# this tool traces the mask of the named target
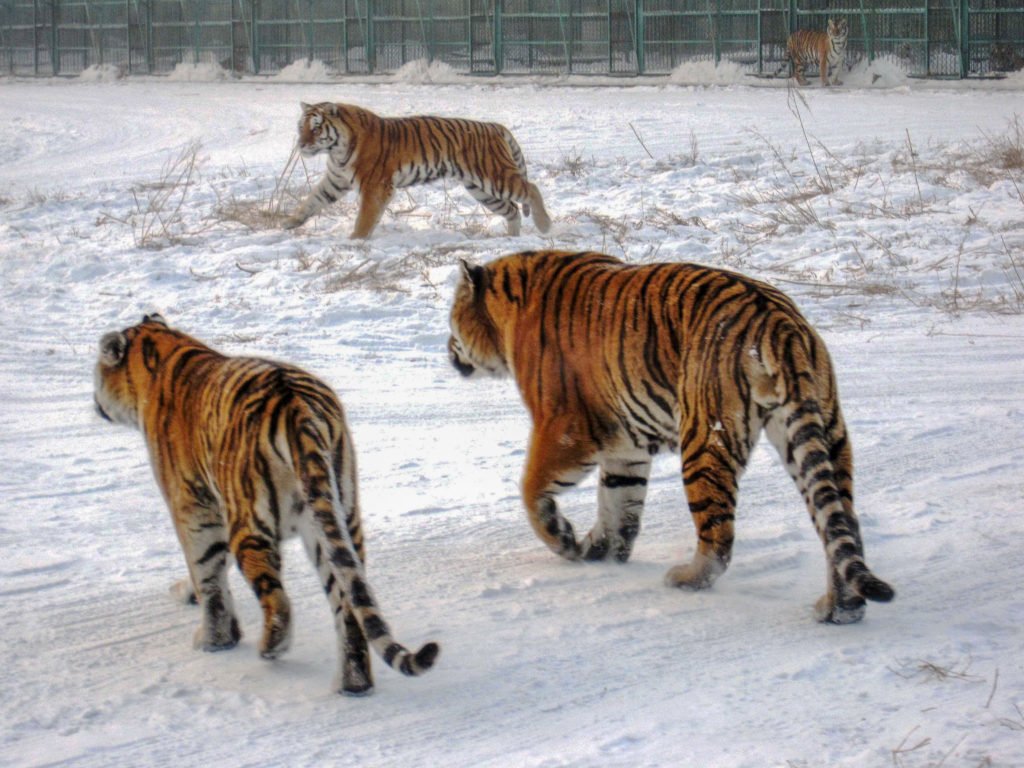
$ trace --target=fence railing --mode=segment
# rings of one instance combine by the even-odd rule
[[[274,73],[295,62],[319,60],[335,73],[389,73],[416,59],[440,60],[460,72],[484,74],[527,73],[627,75],[664,74],[689,61],[730,61],[752,74],[771,75],[780,70],[787,36],[798,28],[824,28],[828,16],[846,16],[849,26],[848,60],[891,58],[910,76],[956,77],[985,76],[1024,68],[1024,2],[1020,0],[0,0],[0,72],[19,75],[77,74],[94,65],[112,65],[130,73],[165,74],[181,63],[215,63],[228,70],[247,74]]]

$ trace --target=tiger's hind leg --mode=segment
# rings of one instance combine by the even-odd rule
[[[227,576],[228,538],[222,515],[217,507],[188,503],[174,504],[174,522],[189,569],[189,578],[172,587],[172,593],[186,603],[190,596],[201,608],[201,622],[195,633],[193,643],[195,648],[211,652],[233,648],[242,636],[235,613]]]
[[[519,206],[509,199],[496,197],[473,183],[468,183],[464,186],[470,194],[487,209],[505,218],[507,225],[507,232],[509,236],[516,237],[521,234],[521,216]]]
[[[650,455],[645,452],[625,457],[602,457],[600,461],[601,471],[598,496],[598,520],[581,544],[582,557],[586,560],[603,560],[611,557],[620,562],[626,562],[629,558],[636,538],[639,532],[651,461]]]
[[[367,640],[353,612],[352,607],[338,583],[310,525],[304,525],[302,531],[302,540],[308,555],[316,568],[331,609],[335,628],[340,669],[335,684],[335,689],[342,694],[355,696],[366,695],[372,692],[374,686]]]
[[[809,83],[805,76],[805,63],[802,56],[794,56],[792,62],[794,77],[800,86],[807,86]]]
[[[278,542],[256,531],[243,529],[232,539],[231,548],[242,574],[250,585],[260,604],[263,614],[263,632],[258,648],[261,658],[274,659],[286,651],[290,645],[291,633],[291,622],[290,603],[284,590],[281,578],[281,561]]]
[[[529,520],[536,534],[553,552],[568,560],[577,560],[580,556],[580,547],[576,539],[573,527],[559,512],[555,499],[559,493],[578,484],[595,465],[593,460],[594,448],[589,442],[578,438],[578,433],[565,418],[558,418],[533,429],[522,484],[523,498]]]
[[[385,209],[393,194],[393,188],[389,186],[378,186],[367,184],[360,191],[360,205],[353,231],[351,235],[351,239],[362,239],[369,238],[379,221]]]
[[[747,419],[740,416],[730,419],[682,397],[684,417],[681,422],[680,441],[682,448],[682,474],[685,493],[697,535],[697,550],[690,564],[673,566],[666,574],[665,581],[669,586],[699,589],[710,587],[727,568],[731,560],[734,537],[735,511],[739,480],[745,468],[748,457],[760,433],[760,423],[756,418],[754,406],[748,406]],[[743,412],[740,403],[724,403],[725,412]],[[747,424],[757,424],[756,429],[745,431]]]

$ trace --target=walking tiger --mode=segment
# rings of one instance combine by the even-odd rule
[[[532,216],[541,233],[549,231],[550,221],[538,188],[528,180],[524,157],[513,135],[503,125],[455,118],[424,116],[386,119],[356,105],[321,103],[312,105],[303,104],[298,129],[298,147],[304,156],[328,153],[327,168],[318,186],[305,198],[285,224],[286,228],[298,227],[325,206],[333,203],[354,186],[359,189],[360,203],[352,238],[369,238],[395,190],[451,176],[463,184],[469,193],[488,209],[506,219],[508,235],[519,236],[521,227],[520,204],[524,216]]]
[[[233,648],[241,636],[227,579],[227,556],[231,554],[262,605],[263,631],[258,647],[261,657],[272,660],[287,650],[291,638],[290,605],[282,583],[280,541],[298,533],[317,570],[333,612],[340,668],[335,687],[342,693],[356,695],[371,692],[373,684],[367,643],[393,668],[407,675],[418,676],[432,667],[440,647],[430,641],[414,654],[394,640],[365,577],[365,548],[358,500],[355,454],[339,399],[325,383],[296,367],[255,358],[225,356],[168,325],[160,315],[146,315],[138,325],[102,336],[95,372],[95,404],[99,414],[110,421],[137,427],[144,435],[156,479],[167,502],[203,616],[193,644],[204,651]]]
[[[681,454],[684,489],[699,540],[692,562],[670,568],[665,579],[670,586],[707,588],[728,568],[732,552],[738,482],[761,431],[765,431],[799,489],[824,548],[828,567],[827,591],[815,606],[818,620],[844,624],[862,619],[866,600],[891,601],[893,588],[872,574],[865,562],[861,533],[853,506],[852,451],[841,412],[834,372],[825,345],[788,297],[771,286],[732,272],[686,263],[629,265],[603,253],[545,251],[510,254],[481,267],[464,262],[450,313],[449,359],[461,374],[512,375],[533,421],[521,489],[528,518],[538,537],[557,554],[570,559],[627,561],[639,531],[652,456],[663,448]],[[581,542],[556,505],[556,495],[580,482],[595,466],[600,470],[597,522]]]

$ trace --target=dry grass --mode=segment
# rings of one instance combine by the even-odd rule
[[[312,181],[304,162],[302,162],[303,176],[297,183],[291,180],[301,159],[297,143],[275,181],[273,188],[264,196],[249,200],[240,200],[233,195],[221,196],[218,192],[218,204],[214,214],[219,220],[238,224],[255,231],[280,228],[288,216],[287,211],[295,208],[312,187]],[[246,174],[243,168],[242,175]]]
[[[185,203],[190,191],[198,179],[200,142],[194,139],[169,160],[163,167],[160,178],[156,181],[137,185],[131,189],[133,209],[124,220],[105,212],[100,218],[118,222],[130,228],[137,248],[156,249],[179,243],[205,228],[191,226],[187,220]]]

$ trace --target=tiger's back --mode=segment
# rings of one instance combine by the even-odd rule
[[[786,295],[771,286],[734,273],[692,264],[627,265],[612,257],[593,253],[538,252],[509,255],[482,267],[465,267],[452,308],[451,362],[466,376],[478,371],[513,375],[533,422],[522,489],[528,516],[538,536],[555,552],[567,558],[628,560],[638,530],[653,454],[665,448],[680,453],[685,492],[698,534],[698,549],[692,563],[671,568],[666,579],[672,586],[707,587],[725,570],[731,558],[738,481],[762,430],[767,433],[803,496],[829,561],[829,586],[817,609],[819,618],[840,623],[860,619],[865,599],[891,599],[892,590],[867,570],[852,498],[852,454],[839,404],[835,377],[825,345]],[[597,523],[580,543],[554,501],[557,494],[579,482],[594,467],[600,467]]]
[[[794,77],[800,85],[806,85],[805,70],[807,64],[812,63],[818,66],[820,79],[823,86],[840,84],[839,75],[845,59],[845,53],[848,37],[848,26],[846,18],[830,18],[824,31],[820,30],[800,29],[791,34],[787,41],[785,60],[791,65]]]
[[[538,188],[528,180],[523,152],[509,130],[500,124],[456,118],[425,116],[389,118],[353,105],[324,103],[304,106],[299,125],[299,147],[306,155],[328,152],[328,168],[320,184],[294,214],[288,225],[296,226],[355,186],[360,190],[360,209],[352,237],[369,237],[395,189],[451,178],[463,184],[469,193],[488,209],[506,219],[510,235],[519,235],[521,214],[533,217],[540,231],[547,232],[551,225]]]
[[[373,685],[368,653],[368,643],[392,666],[406,674],[419,674],[430,668],[439,649],[430,642],[415,655],[393,640],[364,575],[365,551],[358,500],[355,455],[341,404],[332,390],[319,379],[295,367],[256,358],[224,356],[191,337],[167,326],[160,316],[148,316],[137,326],[103,336],[96,372],[96,403],[101,416],[139,428],[144,434],[156,478],[170,510],[189,569],[190,580],[203,613],[195,645],[209,651],[233,647],[241,637],[226,576],[227,555],[231,553],[260,603],[264,620],[259,652],[271,660],[288,649],[291,635],[290,604],[283,587],[280,541],[298,534],[317,570],[334,613],[340,666],[337,689],[352,694],[369,692]]]

